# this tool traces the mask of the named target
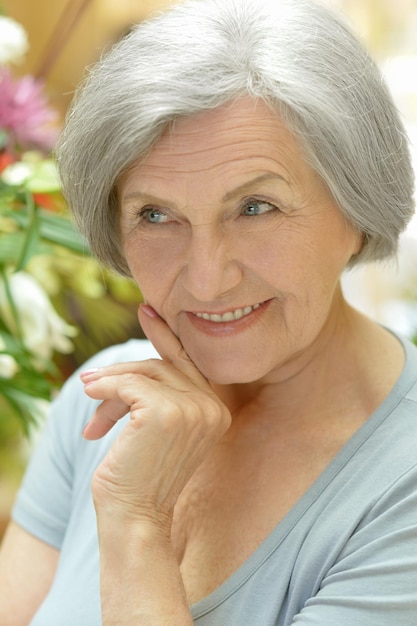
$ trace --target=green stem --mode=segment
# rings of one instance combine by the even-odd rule
[[[6,298],[12,314],[16,328],[16,332],[17,338],[23,346],[23,334],[22,327],[19,314],[14,301],[12,293],[10,288],[10,284],[5,267],[6,266],[0,265],[0,275],[3,280]]]
[[[28,224],[26,230],[26,236],[15,270],[17,272],[22,271],[37,249],[39,242],[39,212],[32,195],[29,191],[26,191],[26,204],[28,216]]]

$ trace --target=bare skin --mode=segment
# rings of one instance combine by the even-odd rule
[[[120,223],[127,262],[147,302],[138,310],[141,326],[163,360],[120,364],[81,374],[88,396],[104,401],[83,432],[86,439],[101,438],[128,411],[132,417],[97,470],[92,485],[98,520],[101,566],[103,626],[192,625],[189,605],[210,593],[241,565],[301,497],[353,433],[364,423],[393,387],[404,363],[402,348],[392,335],[352,309],[345,301],[339,285],[340,273],[362,244],[361,236],[346,223],[324,184],[306,163],[300,144],[265,105],[244,99],[228,107],[179,121],[159,141],[145,161],[128,171],[119,183]]]
[[[2,541],[0,551],[0,592],[1,596],[0,609],[0,623],[4,626],[27,626],[47,594],[52,583],[59,557],[59,551],[36,538],[15,524],[11,522]]]

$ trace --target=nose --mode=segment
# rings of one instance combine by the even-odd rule
[[[209,225],[199,225],[194,228],[190,236],[189,248],[183,273],[183,286],[195,299],[204,302],[214,301],[231,292],[242,281],[242,270],[239,261],[236,257],[234,244],[231,237]]]

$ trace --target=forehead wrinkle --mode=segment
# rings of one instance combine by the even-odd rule
[[[302,146],[287,127],[269,111],[267,116],[258,116],[253,120],[253,110],[242,115],[238,109],[237,115],[224,117],[217,111],[201,114],[201,124],[197,116],[179,120],[163,134],[144,159],[122,177],[125,197],[138,192],[160,197],[159,190],[165,190],[162,195],[166,198],[177,193],[187,196],[200,185],[210,190],[215,180],[219,200],[221,192],[230,196],[250,179],[271,172],[291,187],[311,176]]]
[[[163,177],[166,171],[169,175],[178,175],[211,173],[215,169],[221,169],[247,160],[250,167],[250,160],[262,159],[271,162],[282,170],[282,174],[292,181],[291,172],[298,167],[300,160],[305,162],[304,152],[297,139],[277,115],[270,110],[265,104],[251,100],[246,102],[244,98],[237,108],[228,106],[211,111],[207,111],[188,117],[174,120],[148,153],[137,165],[144,175],[160,172]],[[269,170],[272,168],[256,165],[257,170]]]
[[[277,150],[298,153],[300,148],[296,139],[287,128],[270,122],[261,123],[258,119],[254,125],[254,120],[248,120],[247,122],[220,128],[216,125],[196,128],[189,131],[172,132],[169,136],[163,135],[156,143],[143,162],[147,162],[157,152],[159,157],[167,157],[171,158],[177,156],[192,157],[196,154],[207,154],[224,150],[229,150],[234,147],[239,151],[244,151],[247,145],[252,153],[254,145],[258,144],[260,150],[263,143],[269,143],[269,149],[273,137],[273,143]]]
[[[258,128],[264,127],[269,131],[272,125],[283,126],[283,122],[276,112],[263,103],[243,99],[239,102],[231,106],[223,106],[210,110],[203,111],[189,116],[176,118],[169,125],[162,134],[161,139],[167,139],[176,135],[191,136],[193,138],[200,133],[203,126],[209,129],[211,135],[215,132],[228,132],[236,129],[240,130],[248,128],[252,125],[255,119]]]
[[[159,155],[180,156],[192,156],[197,153],[206,154],[213,150],[229,149],[235,145],[240,148],[247,143],[251,146],[258,141],[270,143],[273,136],[278,148],[280,144],[288,150],[289,146],[297,148],[297,141],[293,134],[285,125],[275,112],[264,104],[250,100],[249,107],[240,107],[230,116],[233,107],[227,106],[210,111],[206,111],[189,117],[174,120],[158,140],[157,144]],[[193,149],[188,148],[191,142]],[[241,104],[245,104],[244,98]]]
[[[163,142],[157,143],[154,149],[142,163],[146,165],[155,158],[159,159],[188,158],[193,159],[197,154],[206,157],[212,153],[216,158],[223,152],[228,152],[233,151],[237,158],[244,158],[248,156],[255,158],[259,156],[264,156],[262,148],[259,144],[267,139],[259,136],[258,132],[255,137],[242,138],[241,136],[237,136],[232,132],[225,132],[221,142],[215,141],[212,136],[207,137],[205,132],[201,137],[201,141],[196,142],[194,138],[192,142],[172,141],[171,145],[165,146]],[[277,149],[281,143],[277,140]],[[230,161],[230,153],[226,160]]]
[[[227,202],[232,199],[237,195],[256,186],[265,181],[272,180],[279,180],[288,183],[283,177],[272,172],[266,172],[252,179],[250,179],[226,192],[225,193],[222,198],[222,202]],[[135,199],[140,199],[157,202],[167,203],[163,199],[145,191],[138,191],[134,191],[126,195],[124,199],[126,200]]]
[[[164,164],[164,155],[156,157],[154,162],[144,162],[141,167],[141,175],[148,176],[165,181],[167,176],[195,174],[209,174],[225,167],[232,169],[243,162],[247,162],[248,166],[248,170],[246,174],[242,171],[242,176],[251,176],[256,174],[256,172],[268,172],[283,180],[289,184],[292,178],[288,166],[283,164],[282,160],[279,160],[272,155],[267,156],[261,152],[253,152],[250,154],[235,154],[231,157],[226,155],[219,160],[217,152],[213,149],[216,157],[215,162],[211,162],[206,159],[200,164],[198,159],[195,158],[197,154],[203,154],[204,151],[199,150],[194,153],[182,154],[181,157],[173,162],[173,155],[166,155],[167,162]],[[190,157],[188,163],[184,163],[181,158],[182,156]],[[251,166],[251,161],[256,161],[256,168]],[[290,159],[288,159],[290,165]]]

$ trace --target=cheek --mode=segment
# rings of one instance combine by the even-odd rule
[[[315,224],[301,246],[297,246],[297,251],[301,259],[306,280],[310,279],[316,283],[316,288],[326,293],[334,288],[352,256],[357,253],[361,245],[361,236],[351,228],[339,214],[334,211],[329,211],[323,214],[324,219]]]
[[[262,256],[263,275],[282,297],[281,310],[288,327],[298,327],[298,332],[302,333],[312,326],[320,324],[331,306],[340,277],[350,257],[353,239],[345,230],[339,239],[332,230],[324,228],[322,232],[309,228],[309,224],[303,224],[301,228],[284,228],[273,244],[266,248]]]
[[[124,249],[127,261],[133,277],[137,283],[146,301],[160,306],[162,301],[169,293],[170,287],[179,271],[180,262],[180,246],[176,247],[171,240],[169,243],[162,239],[149,241],[145,239],[132,241],[125,245]]]
[[[234,258],[253,274],[273,284],[280,281],[287,276],[289,271],[293,271],[297,260],[293,255],[294,246],[297,245],[295,233],[286,222],[282,221],[278,224],[260,227],[249,230],[242,235],[233,238]]]

